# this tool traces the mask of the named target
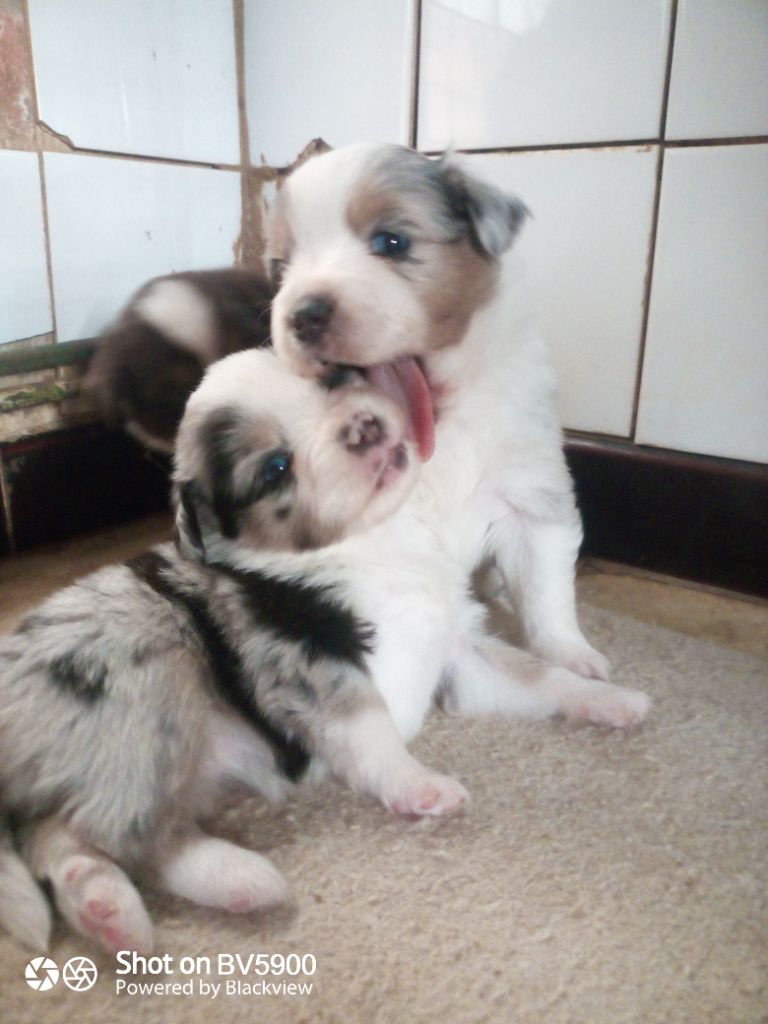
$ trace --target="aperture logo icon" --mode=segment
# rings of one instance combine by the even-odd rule
[[[62,970],[62,979],[65,985],[74,991],[82,992],[91,989],[96,982],[98,975],[98,971],[93,961],[86,957],[79,956],[72,958],[66,962]]]
[[[25,977],[28,985],[36,991],[46,991],[52,989],[57,983],[59,979],[59,970],[57,964],[48,957],[38,957],[31,960],[27,965],[25,971]]]
[[[50,990],[58,983],[60,975],[65,985],[72,990],[78,992],[84,992],[90,990],[96,983],[98,976],[98,970],[94,962],[87,957],[81,956],[73,957],[66,962],[60,972],[57,964],[50,958],[42,956],[32,959],[27,965],[25,971],[25,978],[29,986],[35,990],[42,992]]]

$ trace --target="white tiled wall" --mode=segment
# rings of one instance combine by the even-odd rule
[[[33,153],[0,150],[0,343],[42,334],[51,330],[52,322],[47,273],[38,156]]]
[[[29,0],[30,24],[40,118],[56,132],[69,138],[77,148],[121,153],[151,155],[193,161],[236,164],[240,161],[232,0]]]
[[[658,134],[669,28],[670,0],[589,0],[588,4],[547,0],[425,0],[421,56],[418,146],[429,151],[447,147],[495,149],[502,147],[651,138]]]
[[[383,141],[408,144],[416,0],[245,0],[246,94],[249,114],[251,158],[254,163],[266,162],[277,166],[289,164],[311,139],[319,136],[334,147],[360,141]]]
[[[763,0],[593,0],[584,5],[558,0],[295,0],[243,0],[244,103],[253,164],[286,165],[316,136],[336,146],[362,139],[415,142],[428,153],[448,145],[471,150],[477,171],[520,194],[536,214],[519,242],[560,376],[561,409],[566,426],[666,447],[768,462],[768,208],[768,59],[768,4]],[[151,274],[187,267],[231,263],[240,225],[239,172],[179,164],[240,164],[234,5],[228,0],[28,0],[39,116],[64,142],[39,134],[41,149],[76,147],[114,156],[45,153],[47,207],[42,200],[35,154],[9,154],[0,117],[0,341],[49,329],[44,230],[48,231],[58,340],[91,334]],[[30,84],[14,109],[29,105]]]
[[[721,456],[768,462],[768,144],[673,150],[666,154],[661,200],[655,267],[637,431],[638,442]]]
[[[498,185],[523,197],[533,215],[525,226],[518,245],[527,266],[535,309],[559,371],[559,402],[561,417],[569,426],[583,430],[629,436],[643,314],[643,299],[649,253],[657,154],[655,147],[596,150],[586,149],[476,156],[469,158],[477,171]]]
[[[667,138],[686,139],[768,135],[768,4],[763,0],[679,0],[669,106],[667,116]]]
[[[230,265],[240,228],[240,176],[233,171],[53,153],[44,156],[48,200],[52,274],[59,342],[92,336],[102,328],[130,294],[149,277],[174,271]]]

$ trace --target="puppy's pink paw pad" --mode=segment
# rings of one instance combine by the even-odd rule
[[[144,953],[151,951],[152,945],[152,935],[151,926],[148,921],[120,921],[120,909],[114,906],[107,915],[103,915],[103,908],[95,915],[87,911],[78,915],[81,932],[97,941],[101,946],[111,953],[115,953],[123,949],[133,950]],[[106,922],[105,917],[118,917],[117,921]]]
[[[86,913],[91,917],[102,920],[115,914],[118,908],[112,903],[95,900],[89,900],[86,904],[85,909]]]
[[[238,914],[247,913],[255,910],[261,905],[261,901],[254,894],[235,893],[228,899],[226,908],[229,912]]]
[[[256,865],[249,868],[246,864],[241,865],[240,877],[231,879],[230,885],[221,895],[220,907],[233,914],[245,914],[284,903],[288,897],[287,884],[282,876],[269,862],[259,857]],[[258,857],[247,851],[250,857]]]
[[[111,954],[125,948],[146,954],[152,950],[152,925],[139,894],[130,881],[115,865],[91,859],[84,871],[79,872],[73,885],[71,876],[74,868],[64,873],[65,886],[56,890],[57,901],[63,914],[81,933],[93,939]]]
[[[439,776],[433,781],[420,782],[412,785],[389,801],[389,805],[395,812],[403,815],[434,816],[450,813],[460,808],[469,800],[469,794],[461,784],[451,778]]]

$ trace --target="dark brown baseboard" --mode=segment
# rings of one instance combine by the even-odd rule
[[[575,482],[585,529],[583,554],[768,598],[768,466],[694,455],[622,443],[568,438],[565,451]]]
[[[170,490],[169,479],[169,459],[147,451],[125,433],[96,424],[91,424],[39,435],[0,445],[0,466],[5,497],[4,534],[0,543],[0,551],[11,553],[113,525],[128,522],[168,507]]]
[[[575,482],[585,528],[584,554],[768,598],[768,467],[620,443],[569,438],[565,448]],[[169,495],[169,460],[147,451],[125,434],[96,424],[51,433],[0,446],[0,464],[6,496],[5,509],[0,508],[0,554],[17,551],[132,520],[167,508]]]

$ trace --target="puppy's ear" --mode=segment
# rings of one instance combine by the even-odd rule
[[[454,216],[462,218],[468,225],[472,242],[476,248],[496,259],[509,249],[530,212],[521,200],[467,173],[452,161],[449,155],[440,161],[440,172]]]
[[[175,520],[177,545],[184,556],[203,563],[207,560],[205,536],[211,528],[212,512],[195,482],[187,480],[177,482],[174,487],[174,502],[176,510]]]

